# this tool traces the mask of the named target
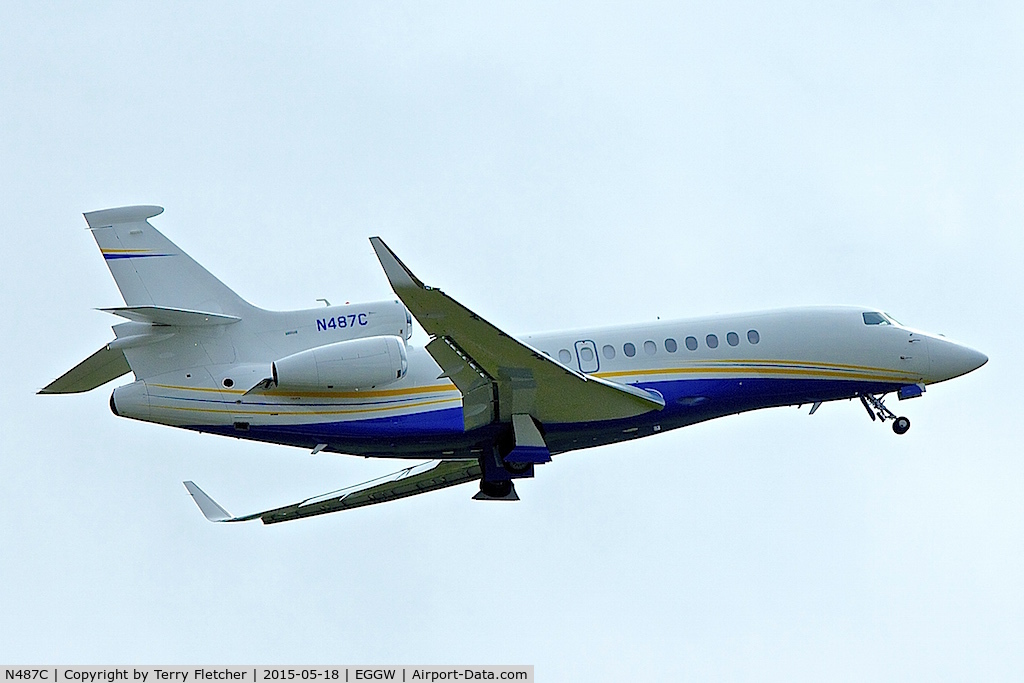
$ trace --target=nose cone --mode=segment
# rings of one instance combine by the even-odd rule
[[[934,383],[954,378],[968,373],[982,366],[988,361],[988,357],[984,354],[968,347],[943,339],[933,337],[929,341],[929,350],[931,373]]]

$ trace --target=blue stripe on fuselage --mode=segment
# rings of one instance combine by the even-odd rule
[[[435,453],[450,439],[460,440],[464,438],[462,408],[458,407],[388,417],[341,421],[319,422],[290,425],[267,425],[251,424],[247,430],[241,432],[232,425],[222,426],[200,425],[186,427],[199,431],[269,442],[304,447],[321,443],[349,445],[355,454],[370,450],[376,452],[390,448],[405,450],[408,445],[426,440],[431,446],[424,451]]]
[[[875,381],[757,378],[711,378],[640,382],[634,386],[658,391],[665,399],[665,409],[626,419],[588,423],[545,424],[545,440],[553,453],[605,444],[690,425],[718,417],[764,408],[849,398],[861,393],[889,393],[899,388],[899,383]],[[238,431],[232,426],[191,426],[197,430],[262,441],[305,447],[327,442],[333,449],[357,454],[390,452],[407,457],[438,457],[442,451],[489,441],[501,431],[502,425],[491,425],[465,434],[461,408],[448,408],[388,417],[341,421],[315,422],[293,425],[250,425],[248,431]]]

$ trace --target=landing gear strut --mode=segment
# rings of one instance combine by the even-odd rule
[[[481,470],[480,489],[478,493],[472,497],[476,500],[494,500],[515,501],[519,500],[513,483],[513,479],[533,477],[533,463],[508,463],[502,455],[500,447],[496,443],[489,453],[481,454],[479,461]]]
[[[880,396],[876,396],[872,394],[860,394],[859,399],[873,421],[877,419],[884,422],[889,419],[893,420],[892,430],[898,435],[906,434],[910,427],[910,420],[902,416],[898,416],[885,406],[884,401],[884,394]]]

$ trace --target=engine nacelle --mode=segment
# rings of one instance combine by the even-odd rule
[[[272,364],[273,379],[280,390],[310,390],[367,389],[392,383],[406,375],[408,364],[405,341],[397,336],[376,336],[333,343],[299,352],[278,360]]]

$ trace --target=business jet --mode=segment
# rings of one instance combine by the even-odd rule
[[[986,355],[947,339],[906,327],[881,310],[855,307],[802,308],[521,336],[510,335],[439,290],[423,284],[379,237],[369,238],[397,299],[284,312],[263,310],[245,301],[149,224],[164,209],[156,206],[131,206],[85,213],[87,223],[126,305],[101,309],[125,320],[113,327],[114,339],[39,392],[46,395],[90,391],[131,372],[136,381],[114,388],[109,404],[114,415],[186,429],[325,452],[380,458],[428,459],[386,477],[254,514],[232,516],[190,480],[183,483],[206,518],[219,523],[260,519],[269,524],[380,503],[478,480],[477,500],[519,500],[513,481],[531,477],[557,454],[649,436],[723,416],[772,407],[808,405],[813,415],[824,402],[857,399],[873,421],[891,421],[895,434],[906,434],[911,423],[885,405],[887,394],[903,400],[922,396],[927,386],[969,373],[987,363]],[[431,338],[423,348],[410,345],[413,317]]]

